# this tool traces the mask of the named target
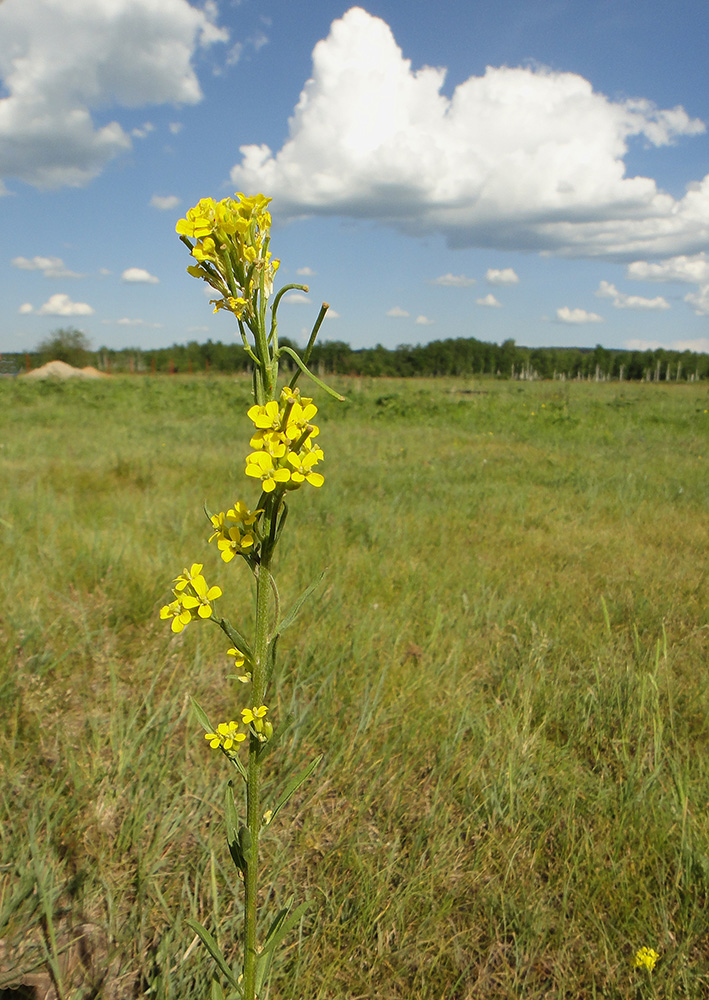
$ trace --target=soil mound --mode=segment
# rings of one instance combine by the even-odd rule
[[[77,377],[80,378],[102,378],[107,376],[92,366],[88,366],[82,369],[76,368],[60,360],[53,360],[38,368],[22,374],[22,377],[29,378],[53,378],[64,379]]]

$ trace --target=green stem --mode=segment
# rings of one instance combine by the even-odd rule
[[[250,852],[245,875],[245,942],[243,992],[244,1000],[255,1000],[255,981],[257,956],[256,937],[259,851],[259,841],[261,821],[260,782],[258,751],[262,744],[253,733],[250,738],[247,774],[247,822],[251,838]],[[255,641],[252,681],[253,706],[259,706],[264,703],[269,629],[269,600],[271,589],[270,565],[273,551],[272,526],[277,515],[280,498],[269,496],[264,513],[262,525],[264,537],[257,579]]]

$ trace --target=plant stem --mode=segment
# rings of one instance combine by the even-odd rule
[[[255,1000],[255,980],[257,955],[256,938],[259,850],[259,841],[261,821],[260,780],[258,753],[261,743],[252,732],[250,738],[247,777],[247,820],[251,841],[245,876],[245,942],[243,992],[244,1000]],[[265,696],[265,672],[268,654],[270,575],[270,568],[273,549],[272,538],[272,525],[277,515],[277,503],[275,497],[269,497],[264,514],[263,524],[265,536],[257,578],[255,638],[252,689],[254,706],[263,705]]]

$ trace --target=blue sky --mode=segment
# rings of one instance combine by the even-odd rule
[[[175,221],[202,196],[225,197],[236,191],[273,195],[273,248],[284,280],[308,283],[310,296],[291,295],[281,312],[280,332],[302,342],[324,299],[333,307],[321,335],[360,346],[410,344],[458,336],[524,344],[709,349],[709,89],[705,85],[709,6],[699,0],[660,3],[655,0],[499,0],[495,6],[465,0],[374,2],[358,8],[327,0],[205,0],[0,0],[0,211],[5,239],[0,264],[0,352],[27,350],[57,327],[78,326],[95,345],[152,347],[235,336],[228,315],[212,315],[204,287],[184,271],[190,259],[174,232]]]

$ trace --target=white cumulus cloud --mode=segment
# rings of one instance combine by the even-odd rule
[[[407,318],[411,315],[409,312],[398,306],[394,306],[386,312],[387,317],[398,318]]]
[[[159,282],[159,279],[143,268],[136,267],[132,267],[123,271],[121,278],[122,281],[128,283],[147,283],[154,284]]]
[[[511,268],[497,269],[489,268],[486,273],[486,282],[493,285],[511,285],[519,283],[519,278],[515,271]]]
[[[476,303],[481,306],[488,307],[501,307],[501,304],[492,293],[488,293],[487,295],[481,298],[476,299]]]
[[[603,322],[602,317],[595,313],[587,311],[581,308],[570,308],[565,306],[557,309],[556,314],[557,320],[562,323],[576,325]]]
[[[32,313],[35,310],[31,303],[24,303],[20,305],[18,312],[24,315]]]
[[[313,269],[308,266],[303,267],[299,268],[295,271],[299,276],[308,277],[313,277],[316,273]]]
[[[15,177],[39,188],[82,186],[96,176],[111,159],[131,146],[131,138],[118,121],[96,122],[93,114],[106,121],[106,109],[142,107],[148,104],[194,104],[203,96],[192,62],[197,49],[227,40],[227,33],[215,25],[216,5],[206,3],[201,9],[184,0],[72,0],[68,2],[25,0],[0,4],[0,78],[4,95],[0,100],[0,177]],[[145,125],[134,134],[145,136],[152,126]]]
[[[286,293],[282,301],[283,304],[300,305],[310,304],[311,300],[306,293],[296,291]]]
[[[159,196],[161,195],[152,195],[150,202],[150,206],[162,211],[170,211],[175,209],[180,203],[180,198],[175,195]]]
[[[43,273],[45,277],[50,278],[82,277],[84,276],[72,271],[65,266],[62,258],[54,257],[35,256],[31,258],[26,258],[21,255],[12,259],[11,263],[13,267],[24,270],[39,271]]]
[[[669,309],[670,305],[664,297],[658,296],[652,299],[635,295],[630,295],[621,292],[610,282],[602,280],[595,294],[598,297],[611,299],[615,308],[624,309],[631,309],[664,310]]]
[[[447,273],[432,280],[432,284],[448,287],[469,287],[476,284],[476,279],[462,275],[455,275],[451,273]]]
[[[697,284],[696,291],[687,293],[684,298],[697,315],[709,315],[709,256],[703,251],[693,255],[677,255],[661,261],[653,262],[639,260],[629,264],[627,270],[628,277],[641,280]]]
[[[435,321],[426,316],[422,314],[417,316],[415,320],[415,324],[424,326],[433,325]]]
[[[68,295],[64,293],[56,293],[49,298],[38,310],[39,315],[71,316],[90,315],[94,314],[94,309],[87,303],[71,301]],[[27,312],[31,311],[22,307],[23,310]]]
[[[691,256],[680,255],[659,262],[635,261],[629,264],[627,270],[627,276],[634,279],[664,282],[709,283],[709,258],[704,251]]]
[[[425,66],[415,70],[397,44],[387,23],[355,6],[332,24],[329,35],[314,47],[312,76],[305,84],[289,124],[289,137],[276,153],[265,145],[241,146],[241,160],[232,168],[231,179],[239,190],[269,190],[281,216],[340,215],[373,219],[411,234],[442,233],[451,247],[473,246],[544,251],[571,256],[598,256],[618,259],[697,251],[705,244],[709,215],[709,175],[678,201],[660,190],[650,177],[626,177],[624,157],[633,138],[659,147],[705,131],[705,125],[680,107],[664,110],[643,99],[614,101],[593,90],[591,82],[576,74],[537,67],[488,67],[482,77],[472,76],[456,87],[450,98],[441,93],[446,70]]]

